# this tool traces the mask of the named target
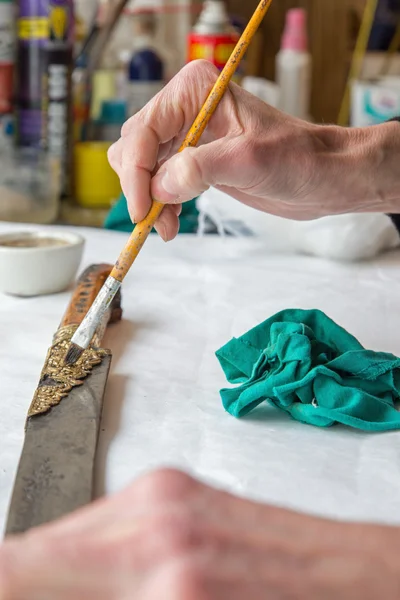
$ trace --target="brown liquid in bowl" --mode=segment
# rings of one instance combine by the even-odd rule
[[[47,237],[36,237],[32,237],[20,238],[7,241],[0,242],[0,247],[30,248],[48,247],[55,246],[64,246],[69,244],[64,240],[59,238]]]

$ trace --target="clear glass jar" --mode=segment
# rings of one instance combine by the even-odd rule
[[[18,222],[47,224],[54,222],[58,215],[60,204],[60,166],[58,161],[50,156],[45,152],[34,149],[20,148],[8,148],[0,151],[0,220]]]

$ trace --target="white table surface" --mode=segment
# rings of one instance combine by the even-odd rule
[[[400,523],[400,433],[366,434],[337,426],[322,430],[294,422],[288,416],[270,407],[238,421],[223,411],[218,391],[226,381],[213,352],[219,347],[283,308],[320,308],[358,337],[366,347],[400,354],[400,254],[392,254],[368,264],[339,265],[312,258],[272,255],[260,241],[182,236],[168,245],[152,235],[124,284],[123,293],[124,321],[108,331],[104,344],[112,349],[114,357],[107,388],[97,465],[96,494],[111,493],[123,488],[141,473],[159,466],[176,466],[238,494],[317,514],[350,519]],[[68,301],[70,292],[47,297],[26,299],[0,296],[0,525],[2,531],[23,440],[25,417],[49,346]],[[93,230],[82,230],[87,242],[82,268],[97,262],[114,262],[127,235]],[[0,224],[0,233],[17,228],[11,225]]]

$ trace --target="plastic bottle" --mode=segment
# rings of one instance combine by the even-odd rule
[[[135,22],[135,48],[128,69],[128,82],[127,97],[129,114],[132,115],[140,110],[161,90],[164,85],[165,79],[165,69],[163,60],[155,42],[156,24],[156,18],[154,13],[148,12],[137,15]]]
[[[306,12],[302,9],[293,9],[287,12],[286,24],[282,40],[281,49],[277,56],[276,63],[278,84],[280,88],[280,109],[290,115],[303,119],[309,119],[309,113],[311,82],[311,57],[308,51],[308,43],[306,23]]]
[[[188,61],[200,59],[205,59],[212,63],[220,70],[222,70],[234,49],[239,38],[239,33],[232,24],[229,18],[224,2],[220,0],[205,0],[201,14],[193,30],[188,37]],[[236,81],[240,80],[242,75],[242,71],[238,70],[235,76]]]
[[[50,155],[60,161],[61,187],[61,195],[68,196],[71,189],[70,181],[72,140],[72,80],[74,23],[73,0],[18,0],[17,37],[16,104],[17,144],[22,147],[41,148],[48,151]]]
[[[14,3],[10,0],[0,0],[0,115],[10,113],[12,109],[13,79],[14,57],[14,45],[15,41],[14,28]]]

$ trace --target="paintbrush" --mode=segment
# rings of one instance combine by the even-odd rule
[[[140,251],[144,243],[164,208],[163,204],[157,201],[153,201],[151,209],[145,219],[137,224],[119,257],[111,273],[84,319],[72,338],[70,347],[65,358],[67,364],[74,364],[89,345],[103,314],[107,309],[121,286],[122,282]],[[196,145],[220,102],[240,62],[247,50],[249,45],[271,4],[273,0],[261,0],[246,28],[239,40],[229,60],[218,78],[180,148],[179,152]]]
[[[121,16],[129,1],[130,0],[115,0],[113,4],[110,5],[105,23],[101,23],[95,40],[89,56],[88,71],[89,76],[92,76],[94,72],[99,66],[105,50],[108,44]]]
[[[82,58],[89,53],[92,46],[95,41],[100,29],[99,20],[98,18],[99,8],[96,1],[96,4],[88,31],[86,36],[79,51],[75,57],[75,64],[80,62]]]
[[[122,14],[129,0],[117,0],[114,4],[109,6],[105,20],[97,10],[95,19],[79,56],[86,53],[88,57],[88,63],[85,74],[84,81],[84,103],[86,115],[86,120],[82,125],[82,137],[86,140],[91,138],[92,134],[89,117],[92,103],[92,82],[95,71],[99,68],[105,50],[108,44]]]

